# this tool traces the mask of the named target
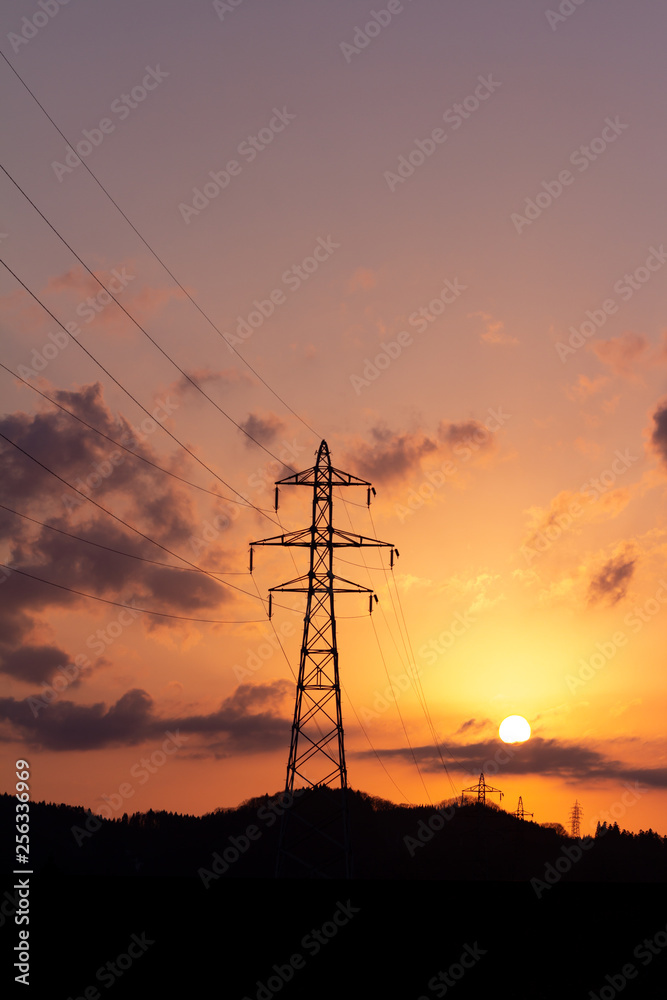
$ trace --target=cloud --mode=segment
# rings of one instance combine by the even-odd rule
[[[637,561],[627,548],[624,552],[618,554],[610,559],[595,573],[590,582],[588,592],[589,605],[604,602],[613,605],[617,603],[626,596],[627,590],[635,570]]]
[[[184,369],[188,378],[184,375],[179,376],[175,381],[168,386],[166,393],[174,392],[182,395],[187,392],[199,392],[189,379],[191,379],[203,388],[207,383],[217,383],[227,386],[238,384],[253,384],[252,378],[235,368],[216,370],[206,367],[196,368]]]
[[[667,467],[667,401],[663,401],[658,406],[652,417],[654,424],[651,436],[651,445],[663,462]]]
[[[385,426],[370,427],[370,441],[358,440],[354,446],[348,448],[348,461],[350,468],[354,467],[356,474],[373,482],[382,483],[400,480],[408,480],[421,471],[423,460],[430,459],[442,461],[452,455],[465,459],[478,450],[482,455],[493,451],[496,441],[495,434],[479,421],[471,419],[463,421],[441,421],[433,435],[420,431],[395,433]]]
[[[6,504],[52,526],[42,527],[5,511],[0,518],[0,540],[6,553],[3,562],[34,576],[96,596],[183,616],[220,618],[220,605],[233,601],[230,591],[205,574],[172,570],[107,550],[115,548],[146,560],[174,562],[152,539],[196,562],[189,541],[200,532],[201,517],[188,490],[99,437],[61,410],[27,414],[18,412],[0,417],[0,431],[26,451],[27,455],[0,439],[0,454],[6,483],[12,483],[12,495]],[[80,596],[12,572],[3,580],[0,607],[0,671],[32,684],[51,679],[57,667],[69,664],[69,654],[44,640],[44,613],[51,620],[54,609],[81,607],[100,609]],[[124,417],[114,418],[104,401],[99,383],[76,390],[55,392],[58,401],[104,432],[133,448],[153,461],[158,459],[146,440],[134,441],[136,432]],[[32,455],[100,504],[116,512],[150,537],[141,537],[82,499],[28,457]],[[107,549],[87,544],[51,528],[81,536]],[[148,625],[164,625],[165,618],[145,616]]]
[[[462,724],[454,734],[456,736],[461,735],[467,732],[483,729],[492,724],[489,719],[477,720],[475,718],[471,718]]]
[[[667,788],[667,767],[648,769],[637,768],[609,758],[591,746],[534,736],[525,743],[515,746],[503,744],[496,740],[464,744],[452,742],[440,745],[442,753],[451,753],[458,763],[450,758],[447,762],[448,769],[464,774],[466,782],[471,774],[477,777],[482,770],[488,782],[502,785],[502,776],[533,775],[562,779],[569,783],[611,781],[636,781],[653,788]],[[433,746],[414,747],[414,755],[423,770],[436,773],[442,773],[442,763],[437,748]],[[352,752],[354,757],[365,757],[377,756],[413,763],[413,750],[407,747]]]
[[[589,344],[590,348],[602,363],[611,369],[613,373],[620,375],[630,375],[633,369],[643,357],[650,346],[650,342],[645,335],[627,331],[617,337],[604,341],[600,340]]]
[[[49,645],[39,646],[28,644],[19,648],[4,652],[0,648],[0,671],[17,679],[31,683],[38,684],[52,680],[59,669],[70,665],[70,660],[67,654],[57,647]]]
[[[245,433],[253,438],[261,444],[267,445],[272,443],[280,433],[284,432],[285,424],[275,413],[269,413],[262,415],[251,413],[246,420],[241,422],[240,426]],[[253,447],[253,443],[249,437],[245,437],[245,443],[247,447]]]
[[[608,376],[602,375],[590,380],[587,376],[580,374],[576,384],[565,389],[566,396],[573,401],[583,400],[602,391],[604,387],[609,381]]]
[[[598,480],[590,480],[591,487],[582,492],[565,490],[557,494],[546,508],[535,506],[528,508],[526,512],[529,516],[528,533],[522,547],[524,555],[547,551],[553,543],[558,543],[572,531],[580,531],[584,525],[614,518],[624,510],[632,498],[633,490],[628,488],[604,489],[600,493],[594,484]]]
[[[347,290],[350,293],[360,290],[366,291],[375,287],[377,282],[377,274],[371,268],[358,267],[349,280]]]
[[[131,689],[108,708],[103,702],[82,706],[64,698],[45,707],[29,699],[0,698],[0,719],[8,725],[3,737],[4,741],[22,739],[35,748],[57,751],[82,751],[121,746],[132,746],[163,738],[167,730],[199,737],[197,745],[217,757],[258,753],[286,747],[291,717],[279,713],[293,687],[285,680],[277,680],[266,684],[242,685],[223,701],[218,710],[207,715],[158,716],[152,699],[145,690]]]
[[[519,340],[505,332],[505,325],[503,321],[497,320],[490,314],[483,312],[470,313],[468,318],[474,318],[479,317],[484,321],[485,329],[480,335],[480,340],[485,343],[496,346],[508,346],[513,347],[519,345]]]

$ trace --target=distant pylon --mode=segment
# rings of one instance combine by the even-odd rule
[[[583,811],[583,809],[576,799],[572,808],[570,816],[571,824],[571,836],[574,838],[580,838],[581,835],[580,830],[580,822]]]
[[[295,785],[312,787],[340,786],[340,794],[331,796],[297,796],[282,817],[275,877],[351,877],[351,865],[346,796],[347,783],[334,606],[334,593],[368,593],[372,611],[373,590],[333,575],[333,549],[341,547],[390,547],[394,556],[393,544],[333,528],[333,487],[366,486],[369,505],[372,488],[370,483],[332,467],[327,443],[322,440],[314,467],[276,482],[276,510],[279,485],[311,486],[313,490],[311,527],[250,543],[252,568],[252,545],[306,546],[310,552],[309,570],[306,574],[269,590],[269,612],[271,616],[271,595],[276,592],[307,593],[307,599],[285,790],[293,797]]]
[[[482,771],[480,774],[479,782],[475,785],[462,790],[461,803],[463,805],[465,792],[477,792],[477,801],[480,803],[485,804],[486,793],[499,793],[501,801],[503,797],[503,792],[485,783],[484,775]]]
[[[520,795],[518,802],[518,806],[516,811],[514,815],[519,819],[523,820],[527,816],[533,816],[535,813],[529,813],[524,810],[523,801]]]

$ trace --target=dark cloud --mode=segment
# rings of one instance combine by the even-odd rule
[[[409,433],[397,434],[383,427],[375,427],[370,430],[371,443],[363,442],[355,451],[353,460],[355,474],[370,481],[380,483],[408,477],[419,467],[421,459],[437,450],[437,442],[420,433]]]
[[[482,423],[473,419],[460,422],[441,422],[438,428],[438,436],[441,442],[453,448],[457,446],[466,446],[474,449],[479,448],[483,450],[491,448],[494,442],[494,434]]]
[[[651,444],[663,462],[667,465],[667,401],[658,406],[652,418],[655,425],[651,437]]]
[[[478,777],[480,772],[484,772],[486,780],[497,786],[502,776],[517,775],[534,775],[561,779],[572,784],[584,781],[622,781],[639,782],[653,788],[667,788],[667,767],[647,769],[628,766],[617,760],[613,760],[589,746],[533,736],[528,742],[517,745],[502,744],[498,740],[464,744],[451,743],[440,747],[449,770],[461,773],[467,785],[471,776]],[[413,752],[421,768],[429,772],[442,773],[442,763],[435,746],[423,746],[412,749],[405,747],[376,750],[380,757],[412,762]],[[360,751],[352,755],[364,758],[374,756],[376,751]]]
[[[109,709],[102,703],[79,705],[63,698],[45,706],[35,695],[20,702],[12,698],[0,698],[0,719],[8,725],[2,739],[22,739],[35,748],[57,751],[88,750],[117,746],[132,746],[163,738],[167,730],[199,737],[196,752],[208,751],[218,757],[257,753],[285,747],[289,732],[290,717],[279,712],[292,687],[287,681],[280,680],[265,684],[239,686],[232,695],[225,699],[217,711],[206,715],[188,715],[163,718],[156,714],[153,700],[145,691],[138,689],[129,690]]]
[[[0,649],[0,671],[28,683],[38,684],[50,681],[59,669],[70,665],[69,656],[62,650],[54,646],[46,645],[41,646],[31,645],[25,645],[20,648],[4,652]]]
[[[476,451],[487,452],[495,446],[495,436],[482,422],[471,420],[456,422],[441,421],[434,436],[419,431],[413,432],[396,433],[385,427],[376,426],[370,429],[371,442],[362,442],[355,449],[349,460],[350,466],[354,465],[355,473],[376,483],[385,483],[394,480],[406,480],[421,471],[422,461],[430,457],[444,460],[452,456],[466,460]]]
[[[489,724],[489,720],[477,720],[473,718],[463,723],[455,733],[456,736],[461,735],[466,732],[473,730],[477,730],[485,728]]]
[[[608,561],[593,577],[590,582],[588,592],[589,603],[593,604],[605,601],[613,605],[625,597],[636,566],[636,558],[628,553],[617,555]]]
[[[114,446],[60,410],[28,415],[20,412],[0,417],[0,431],[93,499],[168,548],[199,564],[190,540],[202,534],[202,520],[190,492],[160,472]],[[227,617],[218,613],[222,604],[233,602],[232,592],[206,575],[160,567],[97,547],[2,511],[0,517],[0,542],[4,543],[4,562],[35,577],[107,599],[178,615],[208,618]],[[101,545],[147,559],[179,565],[167,552],[119,523],[77,495],[11,445],[0,439],[0,457],[4,472],[0,502],[56,527]],[[92,607],[83,597],[12,572],[4,572],[0,578],[0,671],[32,684],[50,680],[57,669],[71,662],[65,651],[36,642],[36,631],[44,626],[39,617],[59,608]],[[135,426],[123,416],[115,418],[104,401],[100,383],[73,390],[58,390],[53,397],[87,422],[159,464],[163,464],[151,449],[147,434],[157,431],[157,422]],[[154,615],[147,624],[164,625],[165,619]]]
[[[251,413],[246,420],[241,422],[240,427],[250,436],[245,438],[246,447],[254,447],[251,437],[261,444],[267,445],[272,443],[280,433],[284,431],[285,425],[281,419],[276,415],[272,413],[262,415]]]

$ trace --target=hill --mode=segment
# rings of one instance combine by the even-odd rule
[[[397,805],[351,789],[347,794],[355,879],[444,880],[501,880],[530,882],[538,896],[558,881],[667,882],[667,839],[650,830],[635,834],[602,825],[594,838],[574,840],[554,829],[518,819],[495,806],[446,802],[436,807]],[[195,878],[209,885],[221,879],[273,878],[280,824],[281,795],[264,795],[246,801],[234,809],[220,809],[200,817],[155,810],[105,820],[79,807],[39,802],[30,803],[31,863],[36,874],[126,876],[174,876]],[[6,828],[14,826],[15,797],[0,795],[0,816]],[[340,793],[327,788],[304,792],[316,806],[318,798],[327,803]]]

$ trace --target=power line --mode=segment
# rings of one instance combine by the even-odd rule
[[[34,580],[92,600],[138,612],[186,621],[214,624],[243,624],[264,621],[264,619],[245,620],[239,621],[202,619],[183,616],[141,608],[107,599],[71,588],[65,585],[49,581],[20,569],[0,563],[3,568]]]
[[[402,797],[408,804],[412,804],[405,794],[398,785],[390,773],[372,742],[352,703],[349,695],[345,687],[341,681],[341,686],[344,692],[346,700],[349,704],[366,739],[381,766]]]
[[[88,266],[84,261],[65,239],[58,230],[46,217],[23,189],[1,163],[0,168],[35,210],[88,273],[111,298],[128,318],[160,352],[180,373],[193,386],[227,419],[256,445],[281,464],[285,464],[265,446],[229,415],[216,401],[211,398],[195,379],[188,374],[147,331],[128,311],[125,307]],[[285,466],[293,472],[290,466]]]
[[[14,378],[19,380],[25,385],[51,403],[111,443],[127,452],[137,459],[184,484],[209,495],[226,501],[253,509],[268,512],[268,508],[260,508],[248,503],[228,497],[191,482],[150,460],[124,445],[91,424],[74,412],[66,407],[14,372],[0,361],[0,367]]]
[[[434,741],[434,745],[440,758],[443,768],[456,796],[458,794],[441,752],[441,743],[434,726],[419,674],[415,667],[414,671],[416,679],[415,689]],[[415,664],[414,652],[408,631],[399,590],[395,580],[394,585],[405,633],[405,639],[401,627],[400,620],[396,611],[389,581],[389,576],[385,570],[385,576],[387,584],[387,588],[399,628],[399,632],[408,660],[408,665]],[[457,761],[450,749],[445,747],[454,761],[462,770],[472,773],[469,769]],[[376,532],[373,517],[369,506],[368,511],[374,534]]]
[[[246,366],[275,397],[312,433],[319,439],[321,435],[317,432],[274,390],[256,370],[227,339],[218,327],[183,285],[132,222],[102,183],[92,171],[88,164],[82,158],[81,163],[91,177],[152,255],[207,322],[234,352]],[[5,55],[1,51],[0,54],[14,74],[33,99],[56,130],[68,145],[72,145],[56,123]]]
[[[427,787],[408,734],[406,726],[396,700],[395,701],[396,708],[411,755],[427,796],[428,800],[432,803],[431,797]],[[375,624],[371,617],[371,622],[380,655],[387,678],[391,687],[391,679],[388,670],[387,665]],[[349,511],[346,511],[351,527],[353,526]],[[377,539],[377,534],[373,523],[374,538]],[[360,551],[365,566],[365,555]],[[377,751],[373,748],[376,755],[379,758]]]
[[[90,357],[111,380],[145,413],[152,419],[152,415],[120,381],[108,371],[80,341],[72,338],[73,342]],[[224,480],[205,463],[189,448],[184,444],[167,428],[163,424],[157,423],[169,436],[204,468],[220,482],[239,496],[243,496],[236,489]],[[56,323],[69,335],[66,328],[54,314],[10,267],[5,261],[0,261],[7,270]],[[253,504],[249,505],[268,519],[276,523],[272,517]]]
[[[115,554],[134,559],[161,567],[182,572],[205,572],[214,577],[225,575],[250,575],[249,572],[233,571],[226,573],[216,573],[212,571],[199,570],[188,566],[178,566],[155,560],[136,554],[123,551],[83,537],[46,523],[0,503],[0,508],[41,526],[55,532]]]
[[[181,560],[194,569],[212,578],[216,582],[255,599],[255,595],[227,581],[217,579],[209,572],[191,562],[184,557],[174,552],[166,546],[152,538],[103,506],[97,501],[85,494],[39,460],[32,456],[23,448],[0,431],[0,436],[19,451],[72,490],[126,527],[174,557]]]

